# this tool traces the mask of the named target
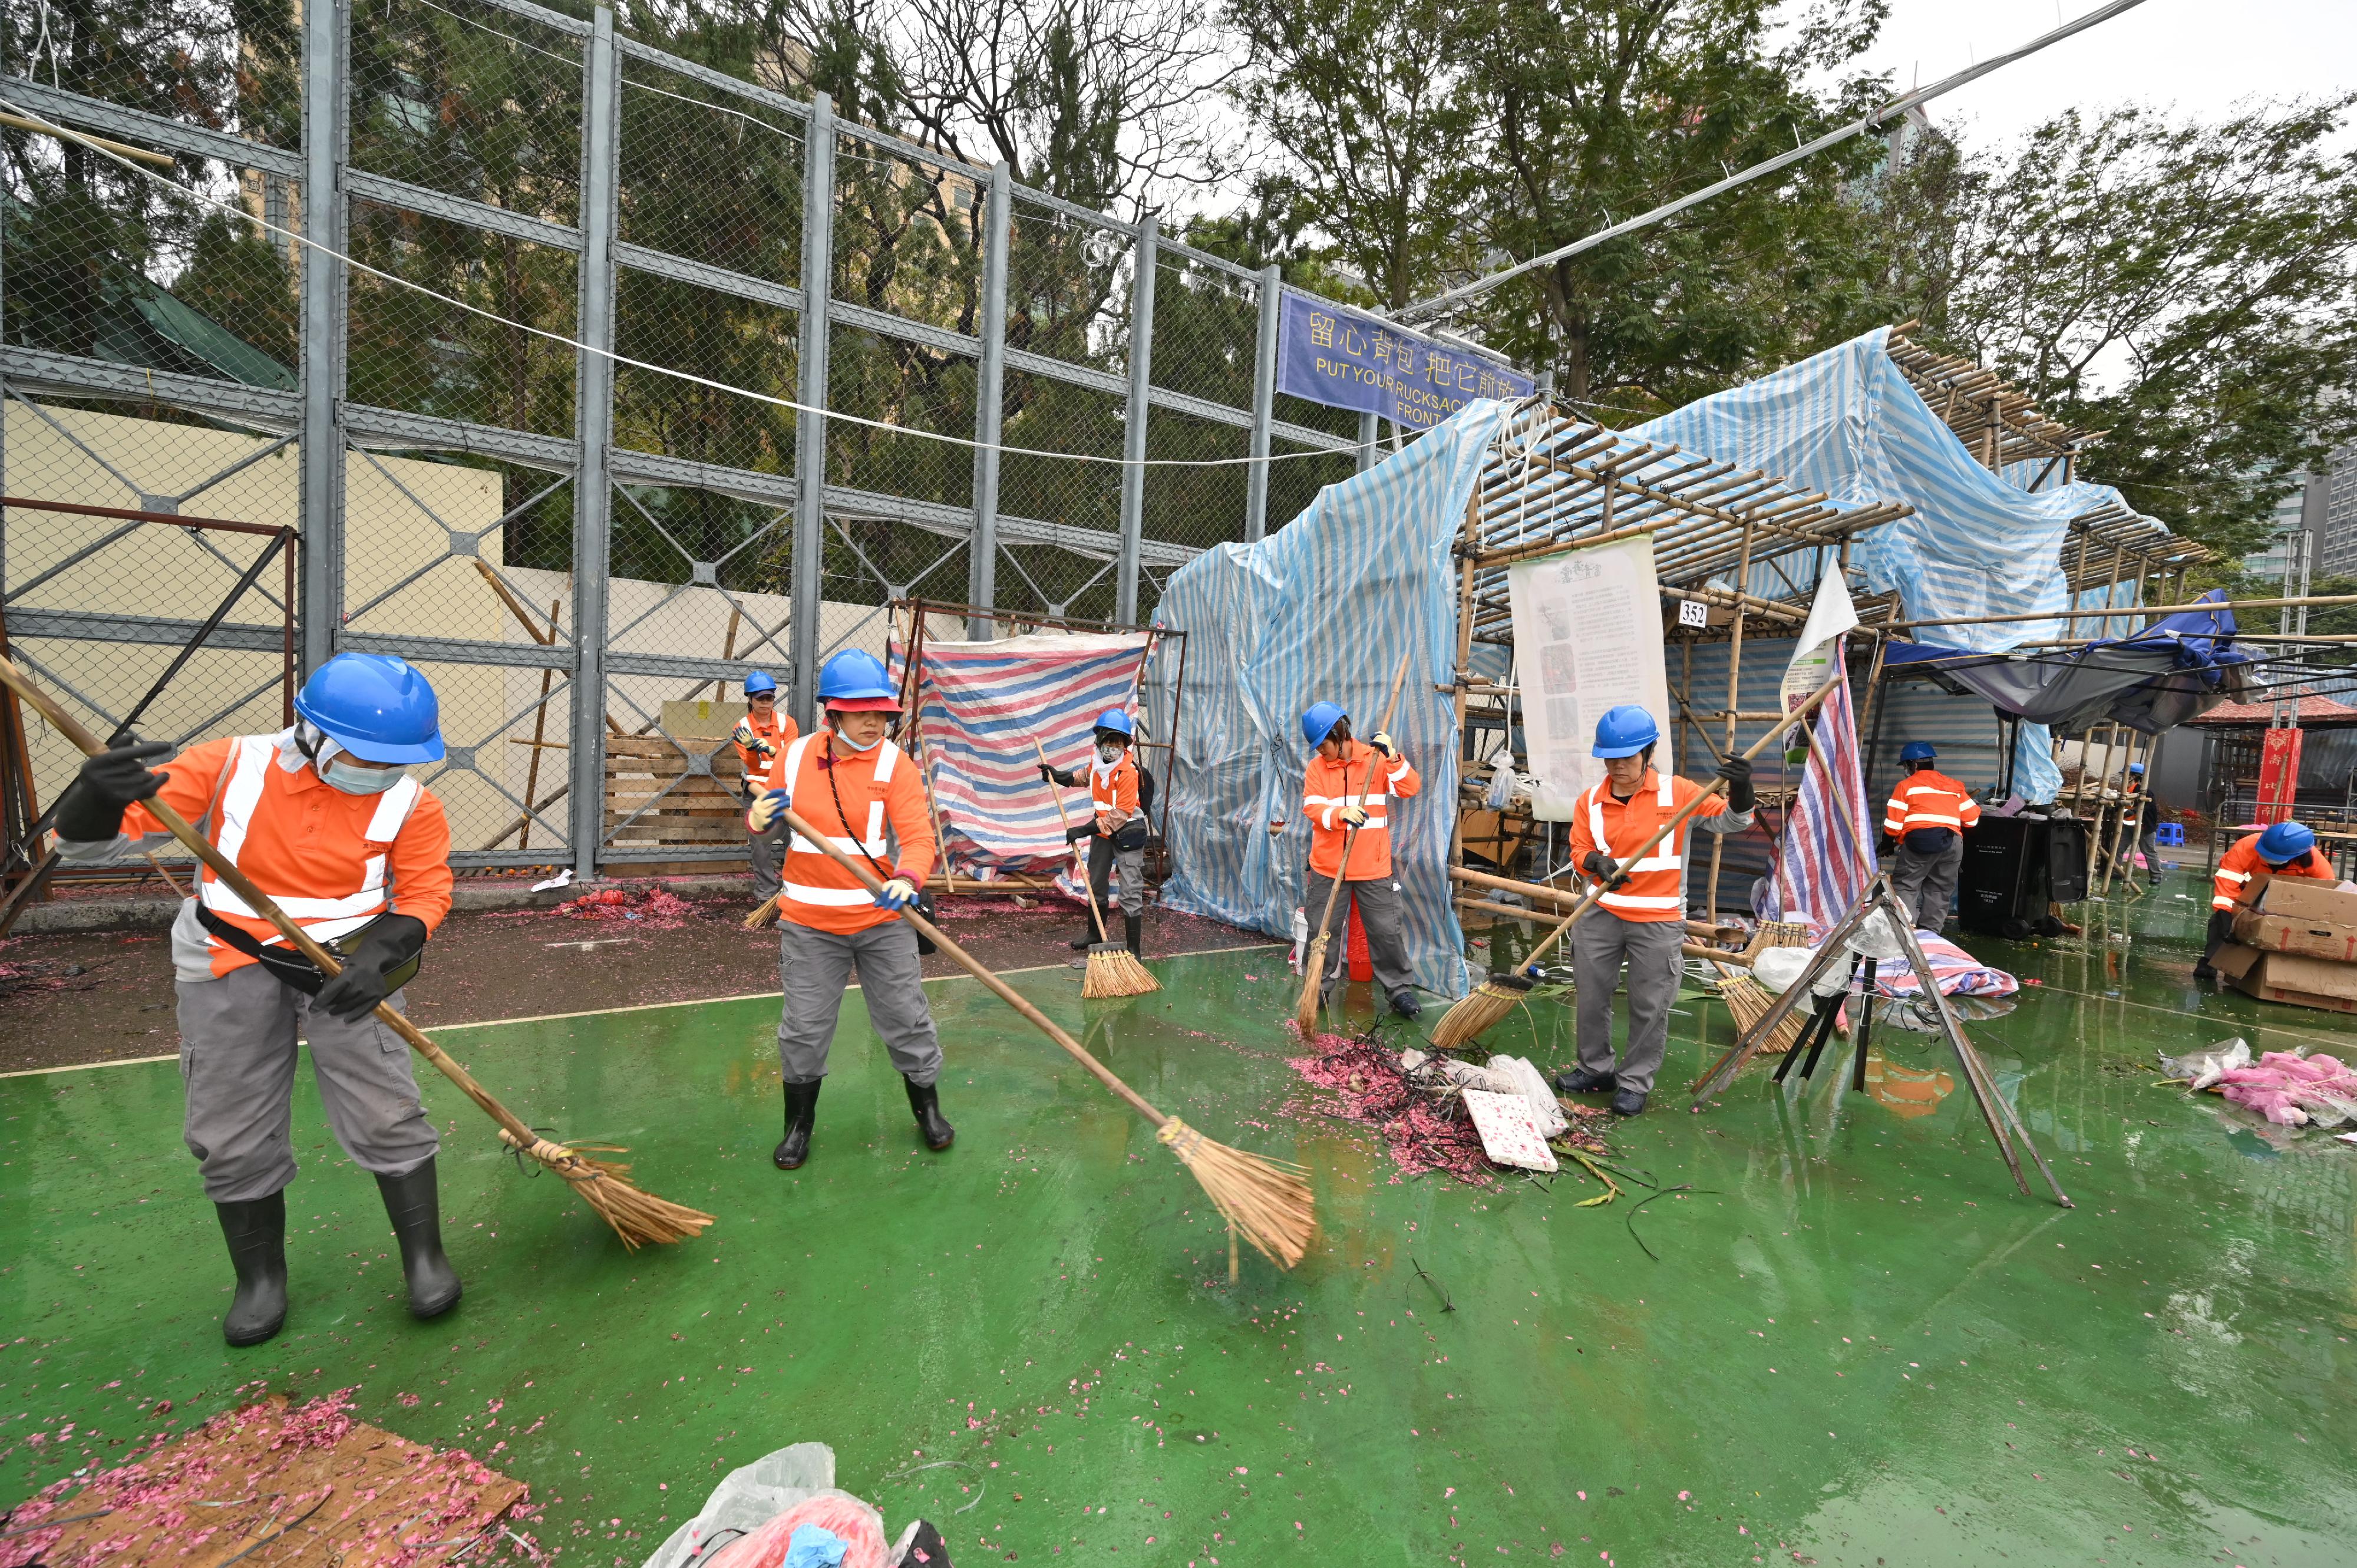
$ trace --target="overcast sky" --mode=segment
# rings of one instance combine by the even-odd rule
[[[1943,127],[1975,141],[2011,136],[2066,106],[2100,107],[2128,100],[2169,104],[2208,119],[2222,116],[2238,101],[2255,96],[2318,96],[2357,87],[2357,0],[2147,0],[2137,7],[1932,102],[1927,110]],[[1890,72],[1900,88],[1932,81],[2030,39],[2094,8],[2100,0],[1895,0],[1879,40],[1859,64]]]

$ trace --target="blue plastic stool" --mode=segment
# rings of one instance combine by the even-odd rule
[[[2156,845],[2172,847],[2182,847],[2186,842],[2183,826],[2179,823],[2162,823],[2156,826],[2155,840]]]

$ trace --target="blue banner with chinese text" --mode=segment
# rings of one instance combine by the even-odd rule
[[[1374,413],[1413,430],[1434,427],[1476,399],[1515,400],[1534,391],[1534,380],[1481,355],[1408,333],[1394,326],[1318,298],[1287,291],[1281,305],[1278,390],[1325,405]]]

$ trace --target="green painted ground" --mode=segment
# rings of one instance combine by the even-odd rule
[[[296,1301],[288,1332],[266,1348],[230,1354],[217,1337],[228,1273],[178,1131],[178,1085],[168,1064],[70,1072],[0,1082],[0,1283],[8,1353],[0,1363],[0,1497],[10,1499],[143,1434],[218,1411],[253,1381],[305,1394],[356,1384],[363,1415],[417,1439],[466,1445],[530,1483],[567,1563],[638,1562],[726,1468],[798,1439],[832,1443],[845,1485],[880,1503],[894,1527],[921,1509],[944,1523],[960,1563],[1088,1557],[1177,1563],[1488,1562],[1553,1554],[1618,1563],[2357,1563],[2357,1315],[2352,1305],[2352,1146],[2262,1135],[2215,1102],[2152,1085],[2152,1051],[2244,1031],[2261,1047],[2313,1049],[2352,1038],[2335,1018],[2190,991],[2194,880],[2183,874],[2085,941],[1986,950],[2043,983],[1978,1036],[2080,1208],[2018,1197],[1930,1039],[1884,1035],[1870,1096],[1781,1098],[1755,1075],[1700,1118],[1672,1099],[1621,1133],[1626,1165],[1706,1191],[1580,1210],[1581,1183],[1484,1191],[1400,1181],[1366,1135],[1283,1115],[1288,975],[1266,950],[1163,963],[1164,993],[1127,1006],[1083,1005],[1061,972],[1021,981],[1152,1099],[1236,1144],[1302,1157],[1318,1172],[1324,1248],[1290,1278],[1247,1256],[1240,1290],[1226,1285],[1224,1240],[1189,1179],[1139,1124],[970,983],[932,987],[953,1063],[943,1095],[962,1138],[945,1158],[917,1145],[898,1084],[851,1002],[810,1167],[780,1175],[771,1013],[758,1003],[695,1006],[453,1033],[458,1054],[532,1121],[630,1144],[649,1187],[725,1217],[702,1243],[629,1257],[552,1182],[522,1179],[454,1091],[428,1087],[450,1138],[443,1177],[466,1303],[439,1326],[408,1322],[373,1187],[334,1152],[307,1088],[296,1113],[308,1164],[290,1195]],[[1688,1077],[1731,1036],[1723,1008],[1683,1004],[1672,1069]],[[1567,1051],[1566,1023],[1549,1009],[1534,1054],[1551,1065]],[[1513,1020],[1497,1043],[1529,1049],[1531,1023]]]

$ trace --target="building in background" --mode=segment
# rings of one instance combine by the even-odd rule
[[[2316,569],[2324,574],[2338,575],[2357,574],[2357,443],[2343,444],[2331,454],[2322,482],[2322,517]]]

